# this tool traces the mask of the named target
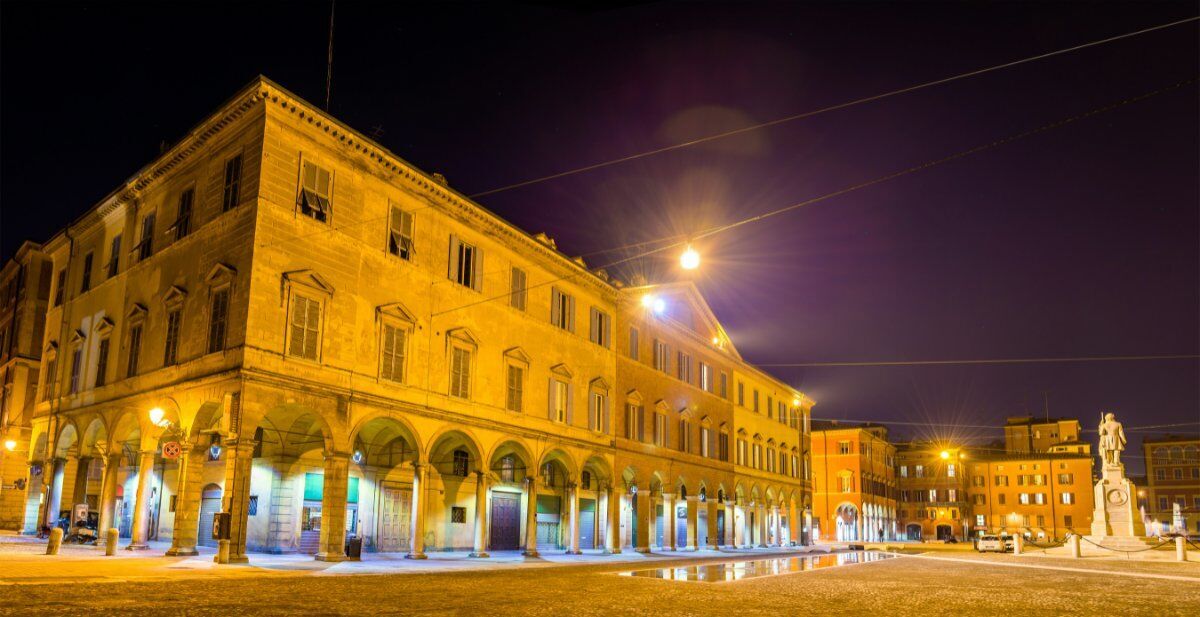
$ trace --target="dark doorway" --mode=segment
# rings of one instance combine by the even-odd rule
[[[515,550],[519,549],[520,523],[520,499],[518,495],[508,493],[494,492],[492,496],[491,539],[491,550]]]

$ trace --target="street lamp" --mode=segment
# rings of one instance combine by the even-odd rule
[[[947,450],[942,450],[940,453],[940,458],[944,460],[945,460],[949,459],[950,455],[949,451]]]
[[[681,267],[686,270],[694,270],[698,268],[700,264],[700,255],[689,243],[680,258]]]
[[[15,440],[9,439],[4,442],[4,446],[7,451],[14,451],[16,447],[17,443]]]
[[[152,424],[161,428],[166,428],[170,426],[171,422],[168,418],[166,418],[164,410],[159,407],[155,407],[149,410],[149,418]]]

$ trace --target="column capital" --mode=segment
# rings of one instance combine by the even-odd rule
[[[348,453],[335,451],[333,452],[324,452],[323,456],[325,460],[332,460],[341,462],[343,461],[348,463],[351,455]]]

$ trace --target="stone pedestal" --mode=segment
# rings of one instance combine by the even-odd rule
[[[1102,468],[1102,477],[1094,487],[1094,510],[1090,537],[1095,541],[1107,537],[1128,538],[1139,538],[1145,536],[1145,527],[1137,507],[1136,488],[1124,474],[1123,464],[1104,464]]]

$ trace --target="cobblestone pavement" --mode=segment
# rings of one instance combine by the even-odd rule
[[[1076,561],[1040,559],[1019,562],[1041,568],[1006,567],[1012,556],[938,555],[936,559],[908,556],[870,563],[723,583],[686,582],[616,576],[619,564],[393,575],[249,577],[215,580],[192,579],[100,584],[78,582],[59,585],[17,585],[0,588],[0,614],[37,614],[338,615],[409,614],[472,615],[791,615],[806,614],[1037,615],[1060,614],[1119,615],[1194,615],[1200,604],[1200,569],[1194,564],[1138,564],[1134,569],[1165,578],[1132,578]]]

